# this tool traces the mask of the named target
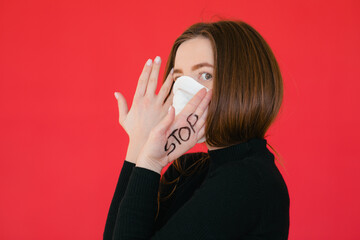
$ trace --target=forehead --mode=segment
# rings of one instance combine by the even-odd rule
[[[207,62],[213,65],[214,63],[214,55],[210,40],[206,38],[202,37],[197,37],[186,41],[181,44],[177,50],[175,58],[175,67],[190,67],[195,64],[203,62]]]

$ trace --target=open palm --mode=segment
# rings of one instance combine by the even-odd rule
[[[211,99],[212,91],[210,89],[207,93],[205,88],[203,88],[194,96],[179,114],[175,118],[175,111],[173,106],[159,124],[152,129],[148,139],[143,148],[139,156],[139,161],[146,161],[148,165],[154,166],[158,172],[169,163],[181,156],[194,146],[198,140],[202,138],[205,132],[205,122],[208,109],[208,105]]]

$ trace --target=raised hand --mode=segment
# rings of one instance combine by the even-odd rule
[[[156,126],[152,129],[148,138],[138,158],[136,166],[146,168],[161,173],[162,168],[185,153],[195,145],[199,139],[203,137],[205,133],[205,122],[208,109],[208,105],[211,99],[212,92],[211,88],[207,93],[204,87],[194,96],[179,114],[175,118],[175,111],[172,106],[165,118]]]
[[[171,72],[167,77],[159,92],[156,96],[155,92],[157,87],[158,77],[161,61],[160,57],[157,57],[153,63],[150,58],[143,68],[143,70],[139,78],[137,88],[135,93],[130,111],[128,111],[128,106],[126,101],[122,94],[115,92],[115,98],[117,94],[119,113],[119,122],[129,136],[129,145],[126,160],[135,163],[138,155],[145,143],[149,135],[151,129],[157,125],[166,115],[172,103],[173,93],[164,101],[169,92],[173,81]]]

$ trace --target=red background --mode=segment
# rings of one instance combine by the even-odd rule
[[[118,108],[113,93],[118,91],[124,94],[130,107],[139,75],[146,60],[159,55],[163,60],[160,77],[162,79],[165,63],[174,40],[189,26],[197,21],[220,20],[217,16],[243,20],[258,30],[271,46],[282,70],[285,88],[283,108],[276,122],[269,131],[267,140],[281,155],[285,162],[286,171],[277,164],[288,186],[290,197],[290,239],[360,239],[359,222],[359,122],[359,58],[360,54],[359,17],[359,1],[352,0],[332,1],[238,1],[162,1],[74,1],[8,1],[0,0],[0,235],[0,239],[101,239],[109,206],[126,153],[128,138],[118,122]],[[198,145],[192,151],[202,149]]]

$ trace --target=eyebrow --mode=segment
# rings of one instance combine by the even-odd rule
[[[200,63],[193,66],[191,70],[194,71],[202,67],[206,67],[204,66],[210,67],[214,67],[214,66],[208,63],[204,62],[202,63]],[[173,74],[178,73],[182,73],[182,70],[178,69],[174,69],[174,70]]]

